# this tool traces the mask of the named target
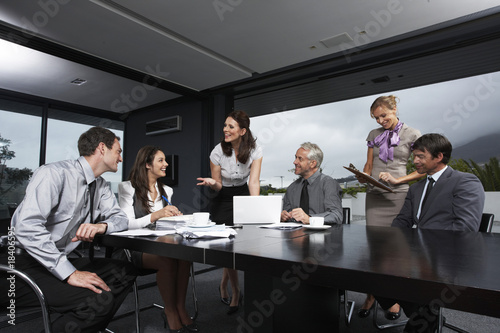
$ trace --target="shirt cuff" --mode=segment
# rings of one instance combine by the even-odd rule
[[[60,260],[56,267],[52,270],[52,274],[53,274],[62,281],[68,278],[72,273],[76,271],[76,269],[67,258],[67,257],[63,256]]]

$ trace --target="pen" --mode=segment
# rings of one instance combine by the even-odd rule
[[[172,205],[168,199],[164,196],[162,194],[162,197],[166,202],[168,205]]]

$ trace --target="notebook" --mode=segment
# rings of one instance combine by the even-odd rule
[[[233,196],[233,212],[234,224],[256,224],[275,223],[279,223],[282,209],[282,195],[272,195],[270,196]]]

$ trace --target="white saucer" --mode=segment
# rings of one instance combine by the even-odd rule
[[[327,229],[331,227],[331,225],[312,226],[310,225],[304,225],[303,227],[307,229],[319,230],[323,230]]]
[[[187,227],[194,228],[205,228],[210,227],[216,224],[215,222],[209,222],[208,224],[202,225],[186,224]]]

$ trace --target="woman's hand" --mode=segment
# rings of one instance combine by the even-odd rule
[[[165,217],[178,216],[183,214],[178,210],[178,208],[177,207],[172,205],[168,205],[159,210],[152,213],[151,217],[151,222],[154,222],[161,218]]]
[[[379,177],[379,179],[384,181],[390,184],[398,184],[400,183],[398,179],[394,178],[389,172],[380,172]]]
[[[198,185],[207,186],[213,186],[217,183],[216,182],[213,178],[200,178],[202,177],[196,179],[200,182],[196,184]]]

